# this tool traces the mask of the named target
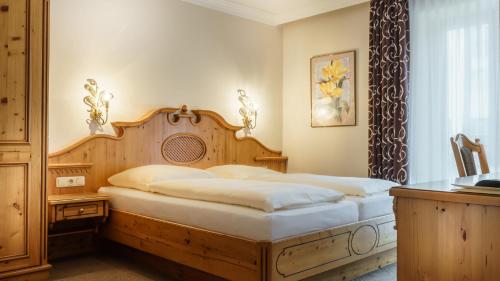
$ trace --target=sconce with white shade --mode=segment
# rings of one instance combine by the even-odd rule
[[[93,79],[86,79],[87,83],[83,87],[89,92],[89,96],[85,96],[83,100],[86,105],[90,107],[87,111],[89,114],[89,119],[87,119],[87,124],[91,124],[93,122],[99,126],[103,126],[108,122],[109,108],[110,101],[114,98],[113,94],[99,89],[97,82]]]
[[[240,116],[241,114],[243,124],[245,136],[251,135],[251,130],[256,129],[257,119],[257,106],[251,101],[250,97],[246,94],[245,90],[239,89],[237,91],[239,95],[238,99],[241,105],[239,112]]]

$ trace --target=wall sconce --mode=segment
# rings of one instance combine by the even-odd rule
[[[243,128],[245,136],[251,135],[251,130],[255,129],[257,122],[257,111],[256,106],[252,103],[244,90],[238,89],[237,91],[239,95],[238,99],[241,104],[241,106],[238,113],[242,116]]]
[[[100,126],[102,126],[106,124],[108,120],[109,103],[114,97],[112,93],[108,93],[103,90],[100,90],[95,80],[93,79],[86,79],[87,83],[83,87],[88,91],[90,95],[86,96],[83,100],[86,105],[91,108],[86,111],[89,112],[89,119],[86,120],[89,125],[93,122]]]

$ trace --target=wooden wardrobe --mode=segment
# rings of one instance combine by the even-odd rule
[[[0,279],[9,280],[46,280],[51,266],[47,264],[46,197],[45,189],[47,161],[47,52],[48,0],[0,0],[0,205]]]

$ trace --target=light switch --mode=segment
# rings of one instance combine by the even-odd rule
[[[74,177],[57,177],[56,180],[56,187],[62,188],[65,187],[74,187],[85,186],[85,177],[83,176],[78,176]]]

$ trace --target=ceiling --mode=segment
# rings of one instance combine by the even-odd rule
[[[182,1],[201,6],[222,12],[233,15],[252,20],[275,26],[289,22],[331,11],[369,1],[367,0],[182,0]]]

